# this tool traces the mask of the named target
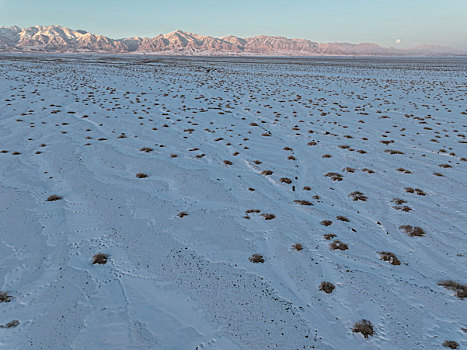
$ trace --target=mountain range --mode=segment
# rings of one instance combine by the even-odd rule
[[[370,43],[353,44],[347,43],[320,43],[304,39],[291,39],[279,36],[270,36],[262,35],[246,38],[232,36],[220,37],[204,36],[178,30],[170,33],[158,35],[152,38],[142,37],[135,37],[119,39],[112,39],[102,35],[89,33],[83,30],[73,30],[62,26],[53,25],[49,26],[35,26],[27,28],[21,28],[17,26],[7,27],[0,27],[0,52],[35,52],[58,53],[102,53],[125,54],[131,53],[146,54],[203,55],[280,55],[303,56],[336,55],[353,55],[357,56],[374,55],[429,55],[467,55],[466,51],[435,45],[425,45],[407,49],[389,48]]]

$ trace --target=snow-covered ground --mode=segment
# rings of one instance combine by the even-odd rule
[[[173,58],[72,56],[1,56],[0,67],[0,290],[12,297],[0,307],[0,349],[205,349],[209,350],[268,349],[438,349],[446,339],[467,346],[467,300],[456,297],[455,292],[437,285],[442,279],[466,284],[467,174],[466,170],[467,59],[326,59]],[[368,338],[352,331],[355,321],[370,320],[376,333]],[[400,228],[403,224],[421,228],[426,234],[412,237]],[[95,253],[109,254],[107,265],[91,264]],[[381,260],[380,252],[394,253],[401,265]],[[329,294],[319,289],[321,282],[330,281],[336,288]],[[336,239],[348,245],[348,250],[329,249]],[[251,263],[252,254],[262,254],[265,263]],[[50,195],[62,196],[62,200],[46,201]],[[20,321],[16,327],[5,327],[12,320]],[[269,221],[261,214],[275,214]],[[300,242],[302,251],[291,247]]]

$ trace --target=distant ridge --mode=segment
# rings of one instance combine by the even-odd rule
[[[218,38],[209,36],[203,36],[179,30],[170,33],[158,35],[152,38],[136,37],[115,40],[101,35],[89,33],[83,30],[76,30],[54,25],[49,26],[35,26],[27,28],[21,28],[17,26],[7,27],[0,27],[0,52],[31,52],[66,53],[103,53],[126,54],[130,53],[149,54],[200,55],[279,55],[302,56],[347,55],[361,56],[372,55],[407,55],[430,56],[466,55],[467,52],[443,46],[427,45],[406,49],[388,48],[369,43],[354,44],[346,43],[319,43],[304,39],[293,39],[277,36],[267,36],[263,35],[246,38],[231,36]]]

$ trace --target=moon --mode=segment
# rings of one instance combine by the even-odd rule
[[[400,44],[401,40],[400,39],[396,39],[395,42],[396,44]]]

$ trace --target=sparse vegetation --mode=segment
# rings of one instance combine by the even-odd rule
[[[12,297],[6,292],[1,292],[0,290],[0,303],[6,303],[10,302]]]
[[[54,201],[61,200],[62,198],[61,196],[57,195],[50,195],[47,199],[47,201]]]
[[[399,265],[401,264],[400,260],[396,257],[396,255],[390,252],[389,252],[381,251],[383,252],[379,252],[381,260],[386,261],[393,265]]]
[[[323,281],[320,285],[319,290],[322,291],[326,292],[328,294],[332,293],[335,288],[334,284],[330,283],[332,282]]]
[[[355,333],[360,333],[366,338],[373,335],[374,331],[373,326],[371,322],[365,319],[363,319],[360,321],[355,323],[353,329],[351,330]]]
[[[459,347],[459,343],[455,341],[451,340],[448,340],[444,341],[442,345],[447,348],[454,349],[458,349]]]
[[[353,199],[353,201],[367,201],[368,197],[363,194],[364,193],[357,191],[355,191],[348,195],[351,196]]]
[[[451,280],[449,280],[439,281],[438,285],[442,286],[447,289],[455,292],[456,297],[460,299],[463,299],[467,297],[467,284],[461,284]]]
[[[330,249],[333,250],[346,250],[348,249],[348,245],[347,244],[342,242],[338,240],[336,240],[330,243]]]
[[[262,214],[263,218],[266,220],[271,220],[275,218],[275,215],[274,214],[270,214],[264,213],[266,214]]]
[[[304,250],[303,249],[303,247],[301,243],[297,243],[293,245],[292,248],[298,251]]]
[[[108,255],[103,253],[99,253],[94,255],[92,260],[92,264],[96,264],[103,265],[107,263]]]
[[[425,231],[422,228],[418,227],[414,227],[410,225],[403,225],[399,227],[407,234],[411,237],[420,237],[425,235]]]
[[[254,263],[264,263],[265,260],[264,259],[262,255],[258,254],[253,254],[250,258],[249,256],[249,260]]]

